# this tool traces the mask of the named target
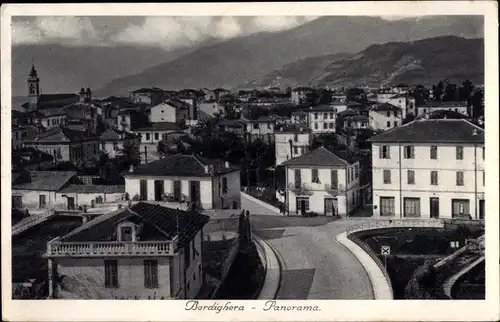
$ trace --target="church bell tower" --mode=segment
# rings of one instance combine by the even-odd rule
[[[33,64],[27,81],[28,83],[28,96],[29,110],[32,111],[37,109],[40,95],[40,90],[39,85],[40,81],[36,70],[34,64]]]

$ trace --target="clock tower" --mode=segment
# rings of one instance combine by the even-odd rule
[[[36,70],[34,64],[33,64],[27,81],[28,83],[28,96],[29,110],[32,111],[37,109],[40,95],[40,90],[39,85],[40,81]]]

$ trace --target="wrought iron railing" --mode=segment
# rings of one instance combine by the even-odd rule
[[[346,231],[348,235],[360,231],[377,229],[392,228],[418,227],[423,228],[444,228],[444,222],[439,219],[430,219],[426,218],[424,219],[401,219],[379,220],[373,220],[349,227]]]

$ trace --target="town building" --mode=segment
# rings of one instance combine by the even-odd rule
[[[226,114],[225,111],[225,107],[215,101],[211,101],[213,102],[202,102],[198,105],[200,116],[201,118],[201,114],[204,113],[210,117],[213,118],[217,116],[223,116]]]
[[[189,117],[189,113],[190,105],[182,100],[174,99],[170,99],[153,106],[150,110],[150,122],[155,123],[160,122],[164,122],[179,123],[188,121]]]
[[[21,169],[26,171],[30,171],[43,170],[50,168],[54,163],[54,156],[33,148],[34,147],[20,147],[12,150],[12,156],[11,161],[13,172],[15,168],[16,169]]]
[[[313,92],[311,91],[314,91],[310,88],[302,87],[297,87],[292,90],[290,99],[292,103],[297,105],[302,104],[307,102],[307,95]]]
[[[129,94],[130,99],[135,103],[141,103],[149,105],[156,105],[160,103],[165,96],[164,91],[161,89],[154,87],[152,88],[142,88],[134,91]]]
[[[239,136],[243,137],[243,136],[246,131],[246,123],[239,120],[222,119],[218,121],[217,126],[222,132],[231,132]]]
[[[440,120],[418,120],[380,134],[371,138],[372,146],[373,200],[373,213],[375,217],[416,218],[447,218],[470,217],[474,219],[484,219],[485,150],[484,145],[484,130],[465,120],[438,119]]]
[[[284,162],[288,160],[299,156],[308,153],[312,144],[313,137],[311,131],[308,127],[302,127],[295,125],[289,125],[280,128],[275,133],[275,154],[276,166],[280,165]]]
[[[25,147],[31,147],[54,156],[56,162],[69,161],[75,164],[79,164],[96,159],[99,155],[98,137],[91,133],[72,130],[68,128],[55,127],[37,134],[33,139],[27,139],[23,141]]]
[[[417,107],[417,115],[420,115],[437,111],[444,110],[453,111],[461,114],[468,117],[468,109],[467,102],[451,101],[432,101]]]
[[[393,105],[389,103],[379,103],[372,106],[369,111],[369,115],[370,127],[374,130],[382,130],[384,131],[392,128],[397,127],[402,125],[402,111],[400,107]]]
[[[125,180],[125,190],[132,199],[169,202],[179,207],[187,203],[206,210],[211,209],[220,209],[229,208],[236,209],[240,208],[240,171],[229,163],[218,160],[211,160],[193,155],[177,155],[169,155],[157,161],[141,165],[124,174]]]
[[[359,179],[360,171],[359,158],[346,150],[333,152],[325,147],[320,147],[308,153],[284,162],[286,177],[286,210],[289,215],[307,215],[310,211],[321,215],[338,216],[346,216],[359,206],[361,198]],[[341,153],[343,157],[336,156]]]
[[[103,132],[99,136],[99,144],[100,152],[106,153],[111,158],[115,158],[119,154],[121,149],[123,148],[123,144],[127,136],[130,136],[130,134],[126,132],[122,132],[112,128],[108,128]]]
[[[156,145],[160,141],[165,138],[168,134],[176,132],[183,131],[184,130],[184,126],[180,124],[171,122],[155,122],[143,127],[137,128],[132,129],[133,132],[137,134],[141,137],[141,144],[152,144]]]
[[[309,128],[311,129],[313,133],[335,133],[336,129],[336,110],[332,106],[326,105],[319,105],[311,108],[302,110],[307,113],[307,117],[306,117]]]
[[[121,110],[117,113],[117,130],[121,131],[130,132],[134,128],[138,128],[147,126],[149,122],[150,117],[149,112],[141,107],[134,108]]]
[[[275,120],[269,117],[265,116],[261,116],[254,120],[245,120],[246,124],[246,134],[251,142],[258,139],[262,140],[267,143],[272,143],[274,139],[275,124]]]
[[[342,129],[347,130],[363,130],[368,129],[370,128],[369,119],[368,117],[361,115],[349,115],[351,116],[346,116],[342,118]]]
[[[47,250],[44,256],[48,260],[49,276],[49,293],[51,298],[74,299],[195,299],[204,282],[203,259],[203,228],[210,217],[194,212],[188,212],[145,203],[138,203],[127,208],[103,215],[77,228],[64,236],[56,238],[47,243]]]

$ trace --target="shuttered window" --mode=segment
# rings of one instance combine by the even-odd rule
[[[331,188],[333,189],[337,189],[338,185],[338,171],[336,170],[331,170]]]
[[[106,260],[104,261],[105,271],[105,287],[108,288],[118,288],[118,274],[117,267],[118,269],[118,264],[117,260]]]
[[[144,287],[147,288],[157,288],[158,286],[158,261],[156,260],[144,260]]]

